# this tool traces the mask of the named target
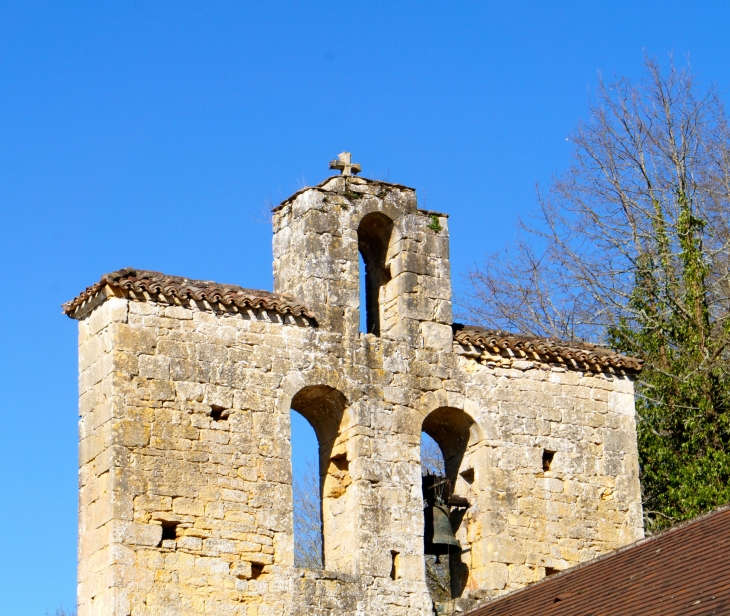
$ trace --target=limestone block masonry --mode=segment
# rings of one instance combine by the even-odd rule
[[[469,501],[469,507],[451,519],[462,549],[456,597],[441,613],[513,590],[643,537],[632,383],[641,363],[598,348],[454,326],[452,319],[447,216],[417,209],[415,190],[400,185],[338,175],[292,196],[274,211],[274,293],[129,269],[109,274],[63,307],[79,324],[80,446],[78,616],[302,615],[427,616],[435,609],[425,581],[420,455],[420,432],[427,431],[441,446],[456,493]],[[311,422],[319,439],[325,570],[306,570],[294,567],[290,410],[297,410]],[[366,306],[360,306],[360,254],[365,265]],[[360,310],[367,311],[367,333],[360,332]]]

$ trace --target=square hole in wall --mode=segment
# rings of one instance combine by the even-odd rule
[[[474,482],[475,477],[475,473],[474,469],[467,469],[460,473],[461,476],[465,481],[468,485],[472,485]]]
[[[545,567],[545,573],[546,577],[549,576],[559,573],[562,570],[555,568],[549,567]]]
[[[264,565],[259,563],[251,563],[251,579],[258,579],[262,574],[264,569]]]
[[[345,472],[349,471],[349,463],[347,459],[346,454],[340,454],[331,458],[331,461],[337,470]]]
[[[551,468],[554,458],[556,452],[548,450],[543,450],[542,461],[542,468],[543,472],[551,470]]]
[[[161,546],[162,541],[171,540],[175,540],[177,537],[177,528],[180,522],[174,521],[161,521],[162,530],[162,534],[160,544]]]
[[[211,410],[210,417],[215,421],[224,421],[228,420],[229,415],[230,411],[224,407],[217,405],[210,405]]]

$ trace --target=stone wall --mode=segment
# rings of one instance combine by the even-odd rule
[[[380,336],[407,340],[416,345],[422,336],[418,326],[428,322],[429,338],[441,349],[450,348],[452,315],[447,215],[417,210],[415,191],[403,186],[354,178],[336,177],[324,182],[320,186],[298,193],[274,210],[274,271],[275,291],[290,294],[307,303],[316,314],[319,327],[351,337],[358,336],[360,311],[360,280],[358,250],[377,268],[383,270],[373,303],[379,311]],[[392,223],[392,229],[382,232],[375,217],[380,217],[381,224]]]
[[[79,615],[141,616],[211,614],[256,616],[307,614],[427,615],[434,612],[424,575],[420,440],[423,428],[441,444],[457,493],[471,502],[456,526],[463,550],[463,598],[496,596],[642,537],[632,379],[619,371],[591,372],[545,360],[503,357],[452,341],[446,219],[441,215],[438,231],[431,229],[432,217],[415,209],[415,198],[402,187],[363,183],[372,195],[354,198],[341,187],[305,191],[280,208],[275,221],[276,289],[309,302],[318,322],[265,309],[237,309],[205,301],[181,301],[161,293],[110,293],[74,316],[79,318],[80,416]],[[294,407],[312,423],[320,443],[326,571],[306,571],[293,567],[290,411]],[[379,290],[378,308],[384,310],[380,336],[359,333],[358,224],[364,214],[383,211],[394,224],[387,250],[390,278]],[[315,235],[304,230],[324,219]]]

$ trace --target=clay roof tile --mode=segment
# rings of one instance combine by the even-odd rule
[[[249,289],[234,285],[185,278],[152,271],[126,268],[103,275],[100,280],[73,299],[62,306],[64,314],[77,319],[80,315],[79,310],[93,300],[108,287],[113,291],[132,299],[141,299],[145,293],[150,295],[154,301],[161,296],[168,301],[173,298],[184,302],[193,301],[242,308],[248,307],[308,318],[314,320],[316,316],[305,304],[289,296],[260,290]]]
[[[465,616],[677,616],[730,614],[730,507],[724,506],[711,513],[574,568],[546,578],[542,581],[492,601]]]
[[[640,373],[643,363],[641,359],[621,355],[612,350],[581,341],[565,341],[522,334],[490,330],[475,326],[454,324],[454,340],[461,344],[488,349],[519,351],[544,357],[549,360],[557,358],[590,366],[599,371],[611,368]]]

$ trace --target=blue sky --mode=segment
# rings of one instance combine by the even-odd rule
[[[599,72],[639,76],[644,50],[665,62],[671,51],[681,63],[689,52],[694,69],[726,93],[730,83],[730,2],[363,2],[46,2],[1,0],[0,5],[0,264],[5,299],[0,305],[3,442],[0,465],[5,558],[0,559],[0,609],[7,614],[39,614],[74,601],[76,553],[76,326],[60,313],[60,305],[107,272],[127,265],[265,289],[271,288],[271,239],[265,211],[303,185],[316,183],[328,175],[327,162],[346,148],[363,167],[363,175],[416,186],[422,208],[449,212],[455,290],[463,288],[458,275],[485,253],[502,247],[513,235],[514,217],[535,207],[535,183],[545,183],[568,164],[571,146],[565,137],[585,111]]]

